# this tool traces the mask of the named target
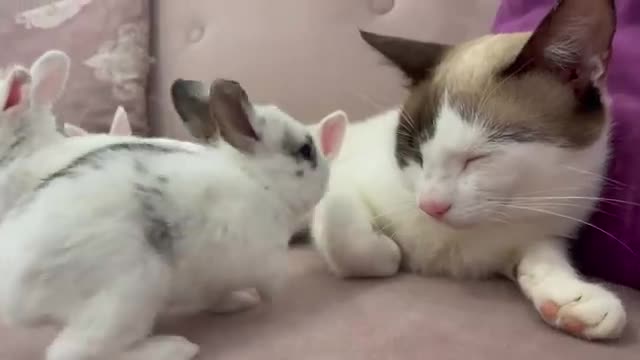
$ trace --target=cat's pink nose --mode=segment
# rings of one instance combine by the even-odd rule
[[[451,209],[452,205],[451,203],[445,202],[426,200],[421,200],[419,206],[419,208],[427,214],[437,219],[441,218]]]

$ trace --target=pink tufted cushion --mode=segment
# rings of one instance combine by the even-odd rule
[[[358,37],[358,28],[434,41],[456,42],[489,32],[498,0],[280,0],[266,1],[244,0],[193,0],[189,1],[163,1],[155,3],[154,14],[153,45],[157,62],[153,72],[155,83],[149,102],[155,114],[154,132],[181,137],[186,135],[171,105],[168,88],[176,77],[210,80],[216,77],[231,77],[246,85],[250,95],[259,101],[276,103],[303,121],[314,122],[337,107],[346,110],[352,119],[359,119],[399,103],[403,93],[400,76]]]
[[[67,52],[72,60],[71,75],[67,90],[56,109],[60,119],[77,124],[93,132],[107,132],[116,107],[121,104],[126,108],[134,131],[139,134],[146,134],[148,130],[146,111],[146,82],[148,71],[148,45],[149,9],[147,0],[0,0],[0,67],[15,63],[29,65],[45,51],[54,48]]]

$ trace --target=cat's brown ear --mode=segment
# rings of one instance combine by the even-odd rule
[[[616,20],[614,0],[559,0],[538,26],[515,60],[503,73],[508,76],[521,74],[534,70],[542,70],[552,74],[562,81],[570,84],[578,95],[583,94],[595,83],[599,82],[605,75],[611,51],[612,40],[616,29]]]
[[[360,34],[363,40],[382,54],[404,73],[411,81],[412,85],[416,85],[425,79],[441,61],[450,46],[445,44],[422,42],[398,37],[388,36],[373,33],[360,30]]]

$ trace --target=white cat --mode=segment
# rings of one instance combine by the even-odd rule
[[[611,42],[616,27],[612,0],[591,1],[587,7],[582,0],[564,0],[548,15],[534,32],[486,36],[457,46],[445,46],[362,32],[363,38],[399,68],[411,81],[411,93],[402,107],[349,127],[339,154],[333,163],[328,191],[316,209],[312,229],[317,246],[333,272],[344,277],[388,277],[403,269],[426,275],[442,275],[477,278],[503,274],[514,280],[548,323],[571,334],[590,339],[617,338],[626,325],[626,314],[620,300],[605,287],[582,280],[568,261],[565,238],[572,237],[592,212],[601,188],[608,155],[609,120],[602,94]]]

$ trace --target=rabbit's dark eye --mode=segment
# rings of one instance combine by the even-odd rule
[[[313,153],[313,148],[310,143],[305,143],[299,148],[297,152],[299,156],[305,160],[310,161],[312,160],[314,154]]]
[[[317,166],[318,159],[317,158],[316,149],[313,140],[309,134],[303,143],[291,148],[294,149],[291,153],[298,163],[302,162],[306,162],[310,163],[311,167],[314,168]]]

